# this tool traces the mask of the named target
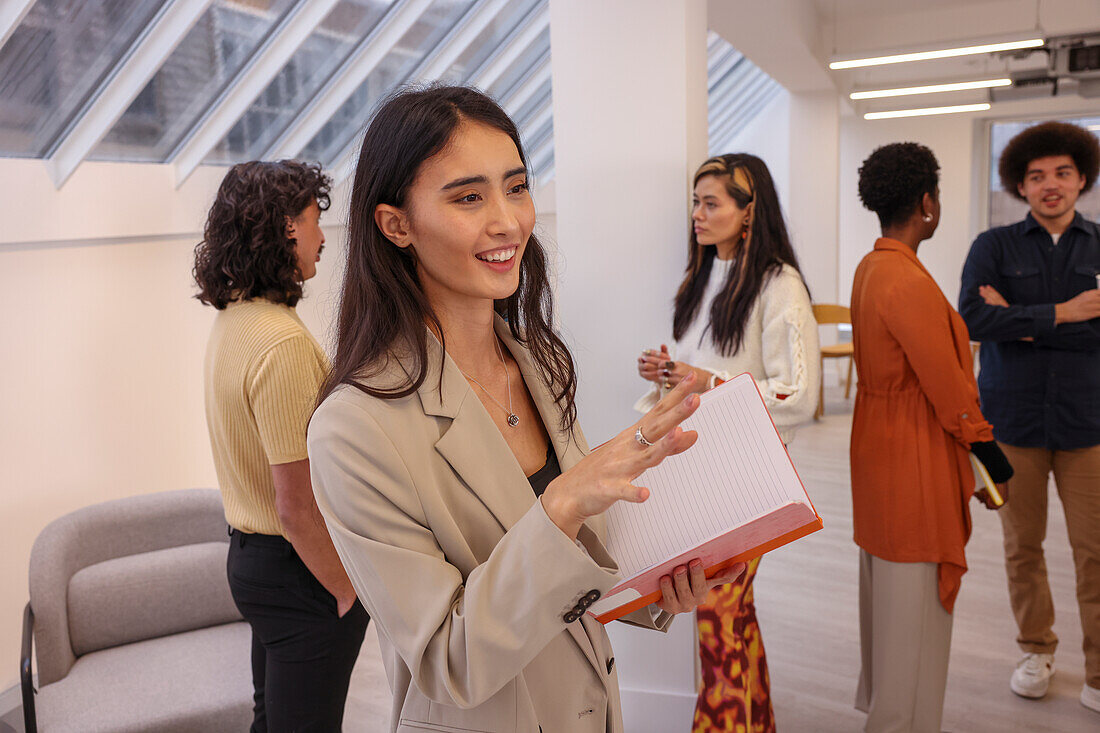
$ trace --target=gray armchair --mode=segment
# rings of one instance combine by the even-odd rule
[[[250,631],[232,602],[225,571],[228,538],[220,498],[216,490],[198,489],[142,495],[87,507],[55,520],[42,531],[32,549],[30,561],[30,601],[25,612],[21,678],[27,732],[212,732],[248,730],[251,719]],[[31,648],[36,649],[39,691],[32,689]]]

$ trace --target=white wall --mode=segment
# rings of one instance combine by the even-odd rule
[[[636,357],[643,348],[658,346],[671,332],[671,302],[685,265],[691,175],[707,154],[706,119],[706,6],[702,0],[672,3],[662,0],[550,0],[558,244],[562,265],[557,291],[561,324],[578,365],[578,407],[581,424],[591,445],[605,441],[639,419],[630,407],[648,386],[636,374]],[[666,636],[614,624],[609,629],[616,652],[626,729],[638,733],[688,729],[695,700],[693,631],[689,619],[680,619]]]

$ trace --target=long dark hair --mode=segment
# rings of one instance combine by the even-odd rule
[[[759,158],[750,154],[738,153],[712,157],[702,164],[693,177],[693,187],[705,176],[713,176],[724,184],[727,192],[742,210],[753,202],[754,209],[749,232],[735,254],[736,260],[721,290],[711,305],[707,330],[721,354],[729,356],[740,348],[749,314],[767,278],[787,264],[801,273],[783,218],[773,180],[765,163]],[[699,245],[693,229],[689,232],[688,265],[674,302],[673,334],[675,339],[681,339],[693,322],[699,310],[716,255],[716,247]],[[740,168],[750,185],[748,191],[734,181],[734,172]]]
[[[273,162],[254,161],[233,165],[222,180],[205,224],[203,241],[196,246],[193,276],[200,289],[196,299],[221,311],[232,301],[262,298],[294,307],[302,296],[302,278],[295,253],[296,241],[286,234],[287,220],[298,216],[315,200],[322,211],[329,207],[330,178],[318,166],[291,160]]]
[[[463,121],[475,121],[506,133],[513,141],[525,166],[527,161],[515,124],[495,101],[475,89],[460,86],[436,85],[398,89],[382,102],[365,134],[352,188],[348,229],[347,260],[337,326],[337,347],[331,371],[319,395],[322,402],[338,385],[349,384],[381,400],[402,398],[419,389],[427,376],[427,325],[443,338],[441,325],[419,282],[413,248],[399,248],[386,239],[375,223],[374,212],[379,203],[402,208],[422,164],[445,148]],[[571,429],[575,421],[576,374],[573,360],[563,341],[553,332],[552,302],[545,251],[533,233],[521,258],[518,289],[507,298],[495,302],[495,310],[506,318],[513,338],[527,347],[562,411],[562,428]],[[411,355],[409,380],[401,385],[372,386],[366,381],[384,367],[389,356],[398,349]]]

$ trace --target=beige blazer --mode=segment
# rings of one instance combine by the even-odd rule
[[[564,619],[592,590],[602,594],[617,582],[617,567],[604,548],[605,524],[601,516],[588,521],[575,544],[549,520],[503,437],[453,361],[446,356],[439,390],[440,345],[430,337],[427,378],[419,390],[406,398],[382,401],[346,385],[337,390],[316,410],[307,433],[313,488],[337,550],[355,588],[376,625],[393,698],[391,732],[417,731],[558,733],[623,731],[614,655],[603,626],[585,613],[571,624]],[[573,437],[559,429],[560,412],[526,350],[510,336],[507,325],[498,317],[496,330],[515,358],[549,435],[563,472],[576,464],[588,451],[579,428]],[[650,607],[632,615],[630,623],[665,628],[671,617]],[[370,383],[391,386],[406,377],[398,359]]]

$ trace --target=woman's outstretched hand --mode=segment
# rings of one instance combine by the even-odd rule
[[[734,582],[747,570],[746,563],[737,563],[711,579],[707,579],[700,560],[693,560],[689,565],[676,567],[671,575],[660,578],[662,597],[656,604],[661,610],[671,614],[690,612],[703,602],[712,588]]]
[[[701,398],[693,392],[694,375],[689,375],[636,423],[602,445],[549,484],[541,498],[546,515],[571,539],[576,539],[581,526],[587,518],[604,512],[617,501],[622,500],[638,503],[645,501],[649,495],[648,489],[631,483],[645,470],[660,463],[668,456],[679,454],[693,445],[699,436],[695,431],[685,431],[678,426],[697,409]],[[643,438],[652,445],[643,445],[636,437],[639,429]]]

